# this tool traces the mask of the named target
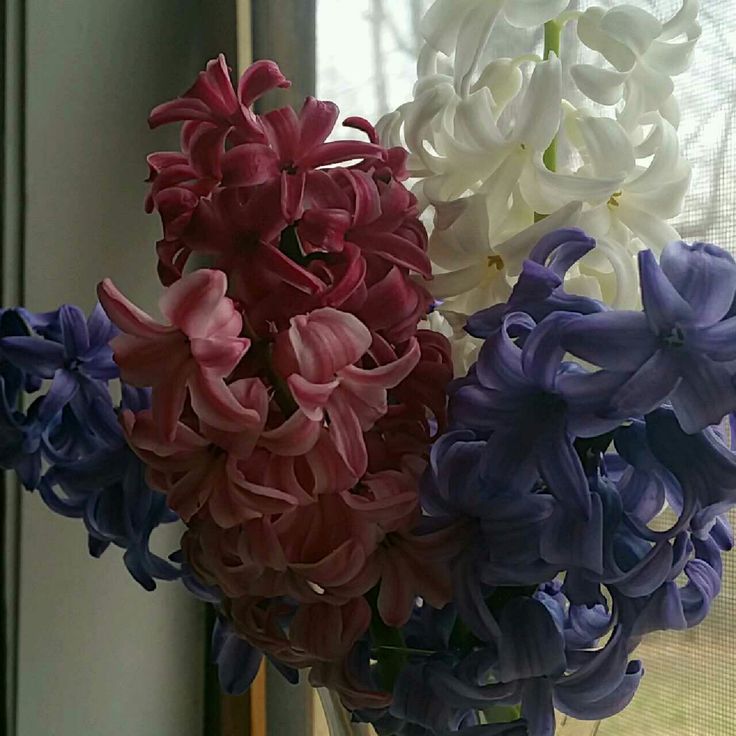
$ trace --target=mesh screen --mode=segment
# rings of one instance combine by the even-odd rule
[[[624,713],[599,725],[597,736],[735,736],[736,726],[736,552],[727,557],[723,591],[706,623],[687,633],[653,634],[639,651],[647,672],[634,703]],[[736,138],[734,134],[736,107],[736,4],[731,0],[702,0],[701,17],[703,32],[692,69],[675,79],[682,113],[680,136],[687,157],[693,165],[693,182],[683,215],[675,222],[684,239],[712,241],[736,253]],[[318,0],[317,43],[317,96],[338,101],[345,115],[361,115],[372,121],[409,98],[415,77],[418,20],[429,0]],[[680,6],[679,0],[629,0],[634,4],[652,11],[663,20],[670,17]],[[506,46],[525,39],[512,37],[496,37],[492,55],[504,55]],[[582,9],[592,4],[608,7],[619,3],[603,0],[593,3],[582,0],[575,4]],[[572,62],[580,51],[569,47],[562,52],[563,61]]]

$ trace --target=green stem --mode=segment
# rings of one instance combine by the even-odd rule
[[[562,25],[554,19],[545,23],[544,28],[544,59],[549,60],[553,52],[559,59],[561,44]],[[549,146],[543,154],[543,162],[549,171],[557,171],[557,136],[551,142]],[[534,215],[534,221],[538,222],[547,216],[536,212]]]
[[[559,58],[561,45],[561,38],[562,26],[555,20],[551,20],[544,24],[544,59],[549,60],[553,54]],[[544,165],[551,171],[556,171],[557,165],[557,138],[555,137],[550,144],[543,156]]]
[[[408,649],[406,647],[401,631],[385,624],[380,615],[377,604],[378,590],[375,588],[366,594],[366,598],[371,606],[373,615],[370,626],[370,631],[377,657],[377,674],[379,685],[385,692],[392,692],[396,681],[400,673],[406,665]]]

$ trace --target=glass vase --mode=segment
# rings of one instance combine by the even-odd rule
[[[318,726],[315,730],[315,736],[375,736],[375,732],[370,725],[353,723],[349,714],[342,705],[338,696],[327,688],[316,688],[324,715],[324,723],[322,723],[322,731]],[[556,736],[596,736],[600,726],[600,721],[578,721],[558,713]],[[323,731],[326,722],[327,732]]]

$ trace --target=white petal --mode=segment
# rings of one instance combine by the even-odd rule
[[[493,112],[496,119],[506,107],[519,93],[523,85],[523,75],[518,63],[511,59],[503,58],[494,60],[487,64],[481,73],[477,81],[472,88],[472,92],[484,87],[490,90],[493,100]]]
[[[674,95],[672,95],[660,105],[659,110],[660,114],[676,129],[679,128],[681,118],[679,105]]]
[[[636,55],[641,56],[646,52],[650,45],[663,31],[663,26],[651,13],[632,5],[622,5],[609,10],[601,20],[601,31],[633,51]]]
[[[491,92],[487,87],[482,87],[458,103],[454,119],[454,136],[476,148],[492,148],[506,143],[495,122],[493,99]]]
[[[679,142],[676,129],[661,117],[654,129],[658,143],[651,162],[643,173],[625,184],[627,191],[636,192],[645,192],[659,187],[663,182],[677,177],[679,171],[681,176],[683,172],[681,165],[685,162],[680,156]]]
[[[637,208],[642,209],[655,216],[665,219],[670,219],[679,215],[682,210],[685,197],[689,189],[691,178],[691,168],[688,162],[682,159],[676,170],[669,174],[675,177],[670,181],[662,182],[658,187],[642,192],[625,192],[621,200]]]
[[[506,20],[512,25],[522,28],[533,28],[555,18],[567,8],[570,0],[512,0],[505,3],[504,12]]]
[[[452,270],[463,267],[486,257],[490,253],[489,236],[489,223],[485,195],[479,194],[445,204],[435,203],[436,223],[430,238],[429,255],[433,262],[445,269]]]
[[[603,105],[614,105],[618,103],[623,95],[624,83],[628,77],[626,73],[602,68],[587,64],[578,64],[571,68],[571,74],[579,90],[588,98]]]
[[[655,110],[674,92],[674,83],[669,76],[640,61],[635,67],[629,79],[629,87],[638,87],[643,96],[644,113]]]
[[[463,294],[477,287],[485,280],[488,267],[487,259],[485,259],[465,268],[455,271],[444,273],[434,274],[432,280],[425,284],[436,299],[446,299]]]
[[[523,262],[542,237],[547,234],[562,227],[573,227],[577,225],[582,208],[582,202],[571,202],[553,213],[492,248],[503,259],[507,273],[511,276],[517,276],[521,271]]]
[[[434,119],[454,98],[454,93],[450,85],[442,85],[424,91],[405,111],[404,126],[404,136],[407,148],[420,159],[425,167],[431,170],[436,170],[437,165],[441,163],[441,158],[429,152],[424,145],[424,139]]]
[[[501,222],[507,215],[510,197],[513,191],[517,186],[523,168],[529,157],[523,150],[519,149],[510,154],[503,163],[484,184],[481,191],[486,194],[486,204],[489,222],[491,227],[498,228]]]
[[[436,0],[426,12],[420,21],[420,33],[430,46],[450,56],[454,50],[459,29],[466,14],[476,5],[484,0]]]
[[[580,127],[591,163],[595,177],[626,177],[634,170],[635,162],[633,146],[626,132],[618,122],[610,118],[584,117],[579,122]]]
[[[664,24],[662,33],[660,37],[663,40],[669,40],[683,34],[690,36],[693,32],[697,32],[700,28],[697,21],[699,10],[699,4],[698,0],[683,0],[680,10],[668,21]]]
[[[698,37],[678,43],[654,41],[646,55],[646,63],[659,71],[673,76],[682,73],[690,67]]]
[[[455,70],[455,88],[461,95],[465,95],[470,89],[472,78],[487,46],[491,31],[500,12],[503,0],[482,0],[469,11],[461,24],[456,43],[454,64]]]
[[[670,242],[680,239],[677,231],[669,225],[662,219],[651,213],[628,204],[622,199],[620,204],[615,213],[643,243],[658,253]]]
[[[638,299],[638,278],[636,261],[625,245],[610,239],[597,240],[596,255],[603,255],[611,266],[613,279],[598,271],[598,279],[604,300],[617,308],[625,308],[634,305]],[[592,274],[596,272],[585,269],[585,258],[580,269]]]
[[[571,201],[581,201],[596,205],[606,202],[622,186],[625,176],[599,178],[557,173],[548,170],[542,161],[542,157],[539,155],[534,159],[532,167],[526,167],[521,177],[520,184],[524,198],[535,211],[542,213],[553,212]]]
[[[544,152],[560,129],[561,118],[562,83],[561,66],[559,59],[554,57],[536,65],[522,103],[515,135],[515,139],[537,152]]]
[[[601,23],[605,15],[605,11],[598,7],[588,8],[579,18],[577,25],[578,36],[584,45],[591,49],[600,53],[619,71],[627,72],[632,69],[636,61],[636,57],[629,48],[615,40],[601,30]]]

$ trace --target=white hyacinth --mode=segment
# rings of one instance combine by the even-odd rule
[[[420,24],[424,42],[413,99],[379,121],[378,130],[384,145],[403,145],[410,153],[408,165],[418,199],[433,220],[429,249],[436,275],[430,287],[442,306],[432,325],[452,339],[457,369],[462,370],[473,358],[477,345],[460,330],[465,316],[507,298],[524,260],[541,235],[562,226],[578,226],[597,239],[599,247],[569,273],[565,288],[605,300],[618,308],[636,306],[635,253],[645,247],[657,251],[679,235],[667,221],[678,215],[690,182],[691,167],[681,155],[677,132],[679,116],[671,78],[687,69],[700,31],[697,0],[683,0],[679,13],[664,23],[640,8],[626,4],[607,10],[595,6],[582,13],[567,10],[569,0],[436,0]],[[551,48],[544,59],[523,48],[516,58],[492,58],[491,31],[503,23],[519,28],[544,28],[553,34],[567,23],[575,23],[578,41],[598,55],[600,64],[576,64],[566,71]],[[590,102],[576,105],[564,96],[565,87],[574,86]],[[566,152],[564,160],[555,161],[554,146]]]

